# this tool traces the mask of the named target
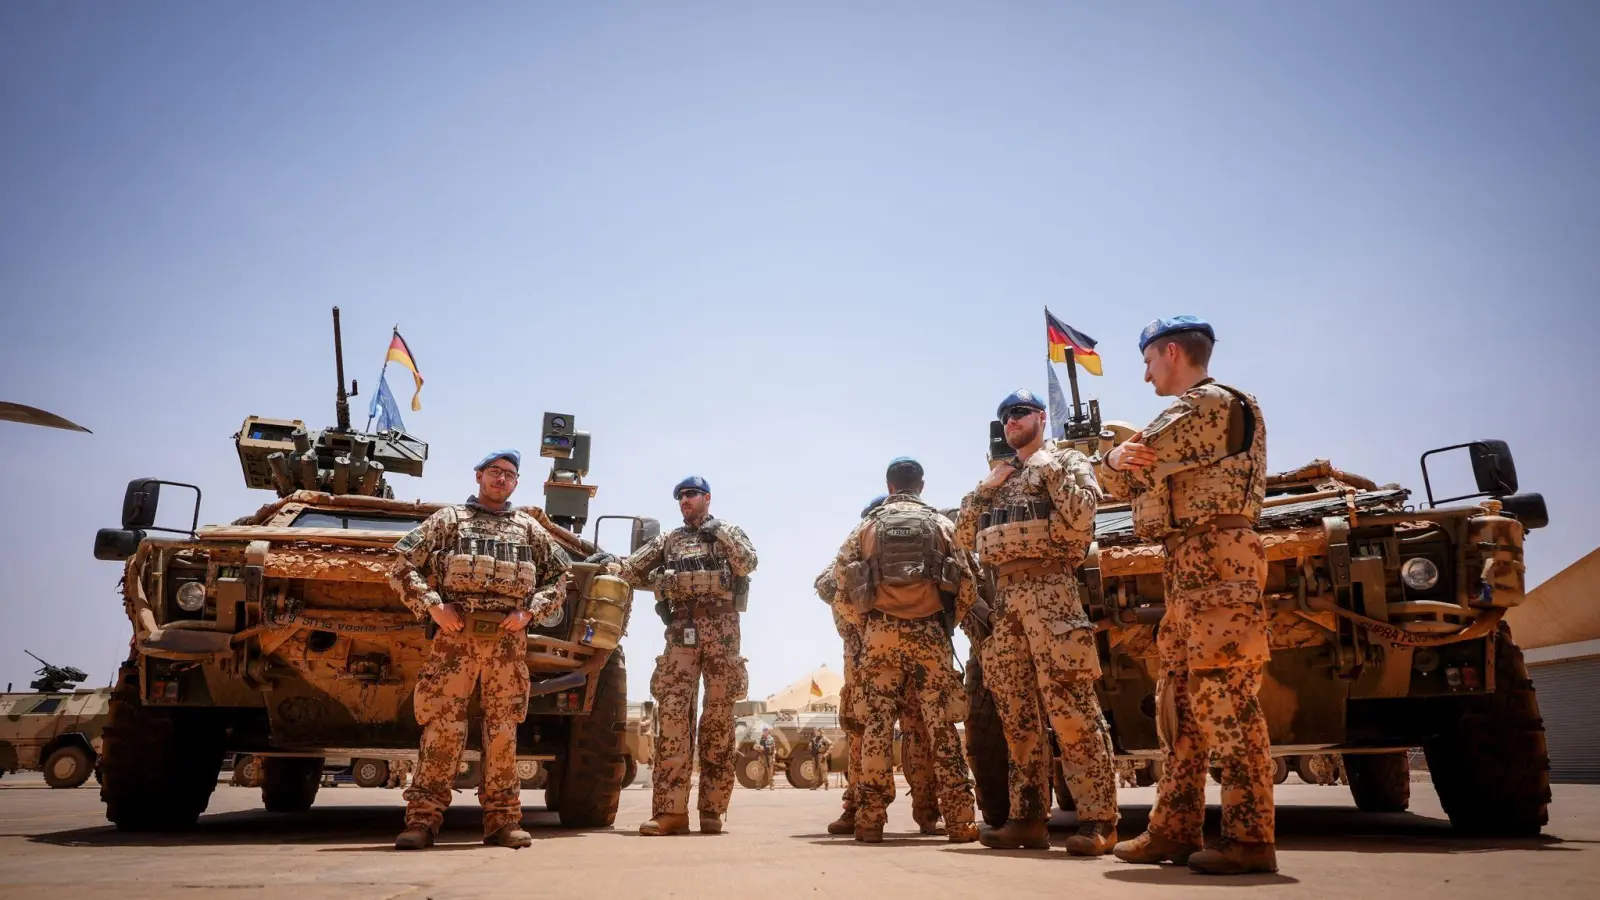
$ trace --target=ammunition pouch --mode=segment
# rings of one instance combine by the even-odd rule
[[[1046,500],[1025,500],[994,507],[980,515],[980,527],[976,541],[976,548],[983,562],[1000,562],[1020,558],[1038,558],[1057,555],[1070,537],[1065,519],[1053,514],[1053,506]]]
[[[954,592],[940,591],[941,610],[938,614],[940,624],[947,638],[952,640],[957,623],[955,612],[956,597]]]
[[[671,605],[669,601],[663,599],[657,601],[654,605],[655,612],[662,621],[664,625],[670,627],[673,620]]]
[[[675,561],[662,569],[655,580],[655,588],[669,599],[680,599],[692,597],[712,597],[720,599],[733,599],[734,576],[722,561],[707,557],[691,557]]]
[[[748,575],[732,577],[732,594],[735,610],[741,614],[747,611],[750,580]]]
[[[1202,524],[1219,516],[1236,515],[1252,518],[1259,517],[1261,500],[1252,490],[1252,483],[1255,478],[1255,465],[1247,453],[1224,458],[1209,467],[1178,473],[1169,479],[1169,494],[1171,506],[1171,523],[1173,527],[1183,529]]]
[[[843,567],[839,590],[843,592],[851,604],[858,612],[865,613],[873,609],[876,603],[876,588],[870,563],[866,561],[855,561]]]
[[[445,557],[440,588],[444,594],[489,594],[519,598],[531,594],[537,583],[537,566],[532,560],[532,546],[462,537],[458,543],[464,546]]]
[[[939,587],[942,594],[954,595],[959,589],[963,576],[958,560],[951,555],[944,558],[939,577]]]

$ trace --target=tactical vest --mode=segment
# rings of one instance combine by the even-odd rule
[[[663,551],[664,565],[655,581],[655,589],[661,597],[671,602],[679,603],[692,599],[728,600],[733,598],[733,574],[725,557],[717,551],[715,541],[694,530],[683,528],[670,534]]]
[[[436,571],[441,572],[439,587],[448,599],[465,599],[475,595],[488,595],[521,599],[533,591],[537,583],[537,567],[534,561],[534,548],[528,543],[532,519],[521,513],[499,516],[469,507],[454,508],[456,541],[454,548],[443,550]]]
[[[984,507],[979,508],[976,547],[983,565],[994,565],[1024,559],[1059,559],[1075,565],[1081,560],[1092,537],[1093,523],[1092,515],[1075,529],[1055,506],[1047,491],[1042,464],[1026,464],[1002,484],[997,495]],[[1047,447],[1034,455],[1058,452]]]
[[[934,510],[928,507],[891,501],[870,514],[871,548],[862,566],[865,583],[853,585],[852,601],[860,612],[878,610],[898,618],[916,619],[935,615],[943,609],[942,593],[954,594],[958,587],[959,567],[950,556]]]
[[[1225,433],[1230,454],[1208,465],[1172,475],[1154,488],[1134,495],[1131,504],[1135,533],[1143,539],[1159,539],[1173,532],[1204,525],[1219,516],[1235,515],[1258,521],[1265,495],[1266,465],[1266,439],[1264,423],[1259,406],[1253,397],[1232,387],[1213,382],[1209,386],[1226,392],[1240,405],[1237,419],[1230,411],[1230,424]]]

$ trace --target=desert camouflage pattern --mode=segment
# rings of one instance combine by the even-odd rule
[[[758,560],[753,544],[743,530],[729,523],[719,521],[715,540],[699,530],[685,525],[657,537],[634,553],[622,564],[620,577],[636,587],[652,591],[676,605],[725,599],[732,596],[731,576],[744,576],[755,570]],[[680,591],[664,573],[668,570],[700,571],[723,576],[695,591]]]
[[[1266,430],[1258,407],[1208,379],[1183,394],[1142,433],[1142,439],[1157,455],[1156,465],[1120,473],[1102,462],[1097,469],[1109,494],[1133,502],[1136,531],[1143,537],[1167,541],[1163,575],[1166,610],[1156,639],[1161,669],[1157,680],[1158,726],[1165,762],[1148,827],[1166,839],[1201,844],[1204,816],[1204,785],[1208,759],[1214,756],[1222,774],[1222,836],[1249,843],[1273,843],[1275,826],[1269,731],[1258,696],[1270,650],[1267,613],[1261,596],[1269,564],[1261,536],[1251,528],[1206,526],[1210,517],[1242,515],[1252,522],[1259,516],[1265,489]],[[1238,418],[1242,403],[1248,403],[1255,422],[1249,449],[1239,447]],[[1162,505],[1163,512],[1141,514],[1141,500]]]
[[[974,822],[974,802],[972,787],[955,724],[966,718],[968,698],[951,662],[953,648],[937,617],[908,620],[877,613],[866,616],[861,663],[855,674],[860,687],[854,700],[855,716],[863,721],[857,819],[858,827],[881,827],[886,819],[886,809],[895,792],[892,768],[892,747],[895,719],[907,720],[904,710],[915,705],[929,737],[927,754],[939,807],[947,826]]]
[[[847,740],[847,785],[842,796],[842,815],[852,820],[859,812],[859,788],[861,781],[863,723],[853,713],[859,682],[860,663],[863,647],[862,630],[848,614],[854,610],[845,598],[838,597],[834,563],[830,562],[813,583],[819,597],[829,604],[837,630],[843,642],[843,683],[839,700],[839,719]],[[911,796],[913,820],[921,827],[932,827],[940,817],[935,776],[928,751],[931,742],[917,695],[908,693],[901,701],[899,716],[902,766]],[[887,802],[893,803],[892,790]]]
[[[426,617],[428,608],[447,601],[460,605],[465,611],[532,610],[536,621],[560,603],[563,597],[562,577],[571,561],[546,530],[530,515],[515,509],[493,510],[479,504],[471,497],[465,505],[440,508],[396,544],[397,557],[390,571],[390,580],[406,605],[421,618]],[[498,592],[452,593],[447,600],[441,595],[446,558],[455,551],[458,537],[464,534],[531,547],[536,574],[533,589],[523,597]]]
[[[417,769],[407,792],[406,827],[425,827],[437,835],[452,797],[452,788],[467,735],[468,701],[475,687],[479,688],[482,713],[482,781],[477,794],[484,813],[484,834],[489,835],[503,826],[521,822],[520,781],[516,772],[516,726],[526,717],[529,691],[525,631],[501,631],[496,639],[480,639],[469,634],[440,631],[434,640],[430,658],[421,675],[415,693],[415,715],[423,728]]]
[[[1110,732],[1093,689],[1101,672],[1091,623],[1082,605],[1074,572],[1085,556],[1092,537],[1096,507],[1102,496],[1088,458],[1076,450],[1047,446],[1036,452],[997,489],[976,488],[963,500],[956,535],[962,549],[977,550],[982,565],[1058,563],[1062,571],[1043,571],[997,582],[992,632],[978,647],[986,685],[993,694],[1006,736],[1010,759],[1008,772],[1011,818],[1023,821],[1046,820],[1051,806],[1051,755],[1044,728],[1047,719],[1055,731],[1069,788],[1075,800],[1080,821],[1117,823],[1116,778]],[[1007,526],[980,528],[982,514],[992,509],[1041,502],[1049,504],[1047,519],[1028,523],[1035,533],[1018,535]]]
[[[482,783],[477,794],[484,813],[485,835],[521,820],[520,781],[516,773],[516,725],[526,718],[529,692],[526,631],[501,631],[490,637],[472,635],[471,623],[461,633],[437,632],[414,692],[414,713],[422,729],[418,766],[407,792],[406,827],[425,827],[437,834],[452,796],[452,786],[467,736],[467,706],[476,687],[482,712]],[[441,508],[399,541],[389,578],[408,607],[422,619],[438,603],[457,603],[466,614],[529,610],[536,621],[562,602],[568,558],[533,517],[514,510],[492,510],[471,499],[463,506]],[[440,590],[444,560],[454,551],[463,530],[475,536],[530,546],[537,573],[532,591],[520,597],[502,593],[445,594]]]

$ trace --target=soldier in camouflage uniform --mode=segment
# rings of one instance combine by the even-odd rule
[[[1170,407],[1097,464],[1102,483],[1114,497],[1130,500],[1136,534],[1165,543],[1165,613],[1157,636],[1162,668],[1158,689],[1164,765],[1146,833],[1115,847],[1118,858],[1141,863],[1176,862],[1208,875],[1275,870],[1273,774],[1268,728],[1258,697],[1269,653],[1268,618],[1261,598],[1268,565],[1255,527],[1265,495],[1266,429],[1255,398],[1211,379],[1206,372],[1215,336],[1210,325],[1190,315],[1152,322],[1140,337],[1147,375],[1158,395],[1177,397]],[[1222,840],[1212,849],[1202,850],[1206,764],[1213,751],[1222,772]]]
[[[1114,844],[1119,817],[1110,733],[1093,689],[1101,673],[1093,628],[1079,598],[1076,573],[1091,540],[1099,492],[1088,459],[1075,450],[1045,446],[1044,404],[1029,391],[1020,390],[1005,398],[998,410],[1008,444],[1017,451],[1014,460],[997,460],[988,477],[963,499],[957,532],[961,547],[975,550],[983,566],[995,574],[993,633],[979,647],[985,682],[994,696],[1009,748],[1010,819],[1001,827],[983,832],[982,843],[996,849],[1047,849],[1051,786],[1051,751],[1044,737],[1046,716],[1053,727],[1080,824],[1065,846],[1072,855],[1093,856],[1108,853]]]
[[[697,475],[675,485],[673,496],[678,501],[685,525],[653,540],[625,561],[619,575],[631,584],[653,590],[659,599],[655,608],[666,625],[666,652],[657,659],[650,689],[658,704],[659,735],[655,747],[652,818],[640,826],[641,835],[687,834],[692,744],[698,743],[700,774],[698,805],[700,830],[704,833],[721,833],[734,782],[734,703],[748,694],[746,660],[740,654],[740,617],[747,594],[747,577],[757,566],[756,551],[740,528],[711,517],[709,484]],[[693,709],[702,677],[706,688],[697,741],[693,741]]]
[[[816,592],[830,607],[837,631],[843,641],[844,680],[839,699],[840,726],[846,731],[848,745],[847,784],[842,797],[843,810],[839,818],[827,826],[828,833],[837,835],[854,834],[858,806],[858,788],[860,781],[862,723],[852,715],[855,693],[859,688],[858,676],[862,647],[861,629],[850,610],[847,598],[838,595],[833,561],[813,581]],[[935,836],[947,833],[939,823],[940,816],[935,775],[928,755],[929,735],[920,712],[920,702],[913,692],[902,700],[900,712],[902,765],[912,799],[912,816],[922,834]],[[879,495],[860,513],[863,519],[887,499],[887,495]]]
[[[887,805],[894,794],[892,743],[894,724],[908,698],[914,697],[930,736],[929,755],[936,779],[938,799],[950,843],[964,843],[977,839],[972,786],[955,725],[966,718],[966,694],[952,663],[951,633],[956,621],[964,621],[976,598],[965,556],[954,547],[954,525],[922,500],[923,470],[918,462],[904,457],[892,461],[886,473],[889,498],[851,532],[835,560],[835,581],[847,604],[837,604],[861,629],[862,651],[856,671],[851,713],[862,725],[860,778],[854,836],[858,842],[881,843]]]
[[[431,846],[441,826],[466,739],[468,702],[476,686],[481,690],[483,779],[477,794],[484,813],[485,842],[514,848],[531,845],[531,836],[521,828],[520,783],[515,766],[517,725],[526,718],[530,684],[526,660],[527,623],[544,616],[562,602],[568,559],[535,519],[510,507],[508,500],[518,481],[520,453],[506,449],[486,456],[476,467],[479,492],[463,505],[442,508],[399,541],[389,579],[418,618],[430,618],[439,627],[415,690],[415,718],[423,726],[418,765],[407,792],[406,830],[395,840],[398,849],[419,849]]]

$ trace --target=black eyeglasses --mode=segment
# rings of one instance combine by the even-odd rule
[[[1018,405],[1010,408],[1006,410],[1002,418],[1002,422],[1009,422],[1017,419],[1021,419],[1039,412],[1039,410],[1029,406],[1022,406]]]
[[[514,471],[500,467],[490,466],[483,470],[487,477],[503,481],[514,481],[519,478],[519,474]]]
[[[679,492],[678,499],[691,498],[702,496],[705,492],[695,489],[686,489]]]

